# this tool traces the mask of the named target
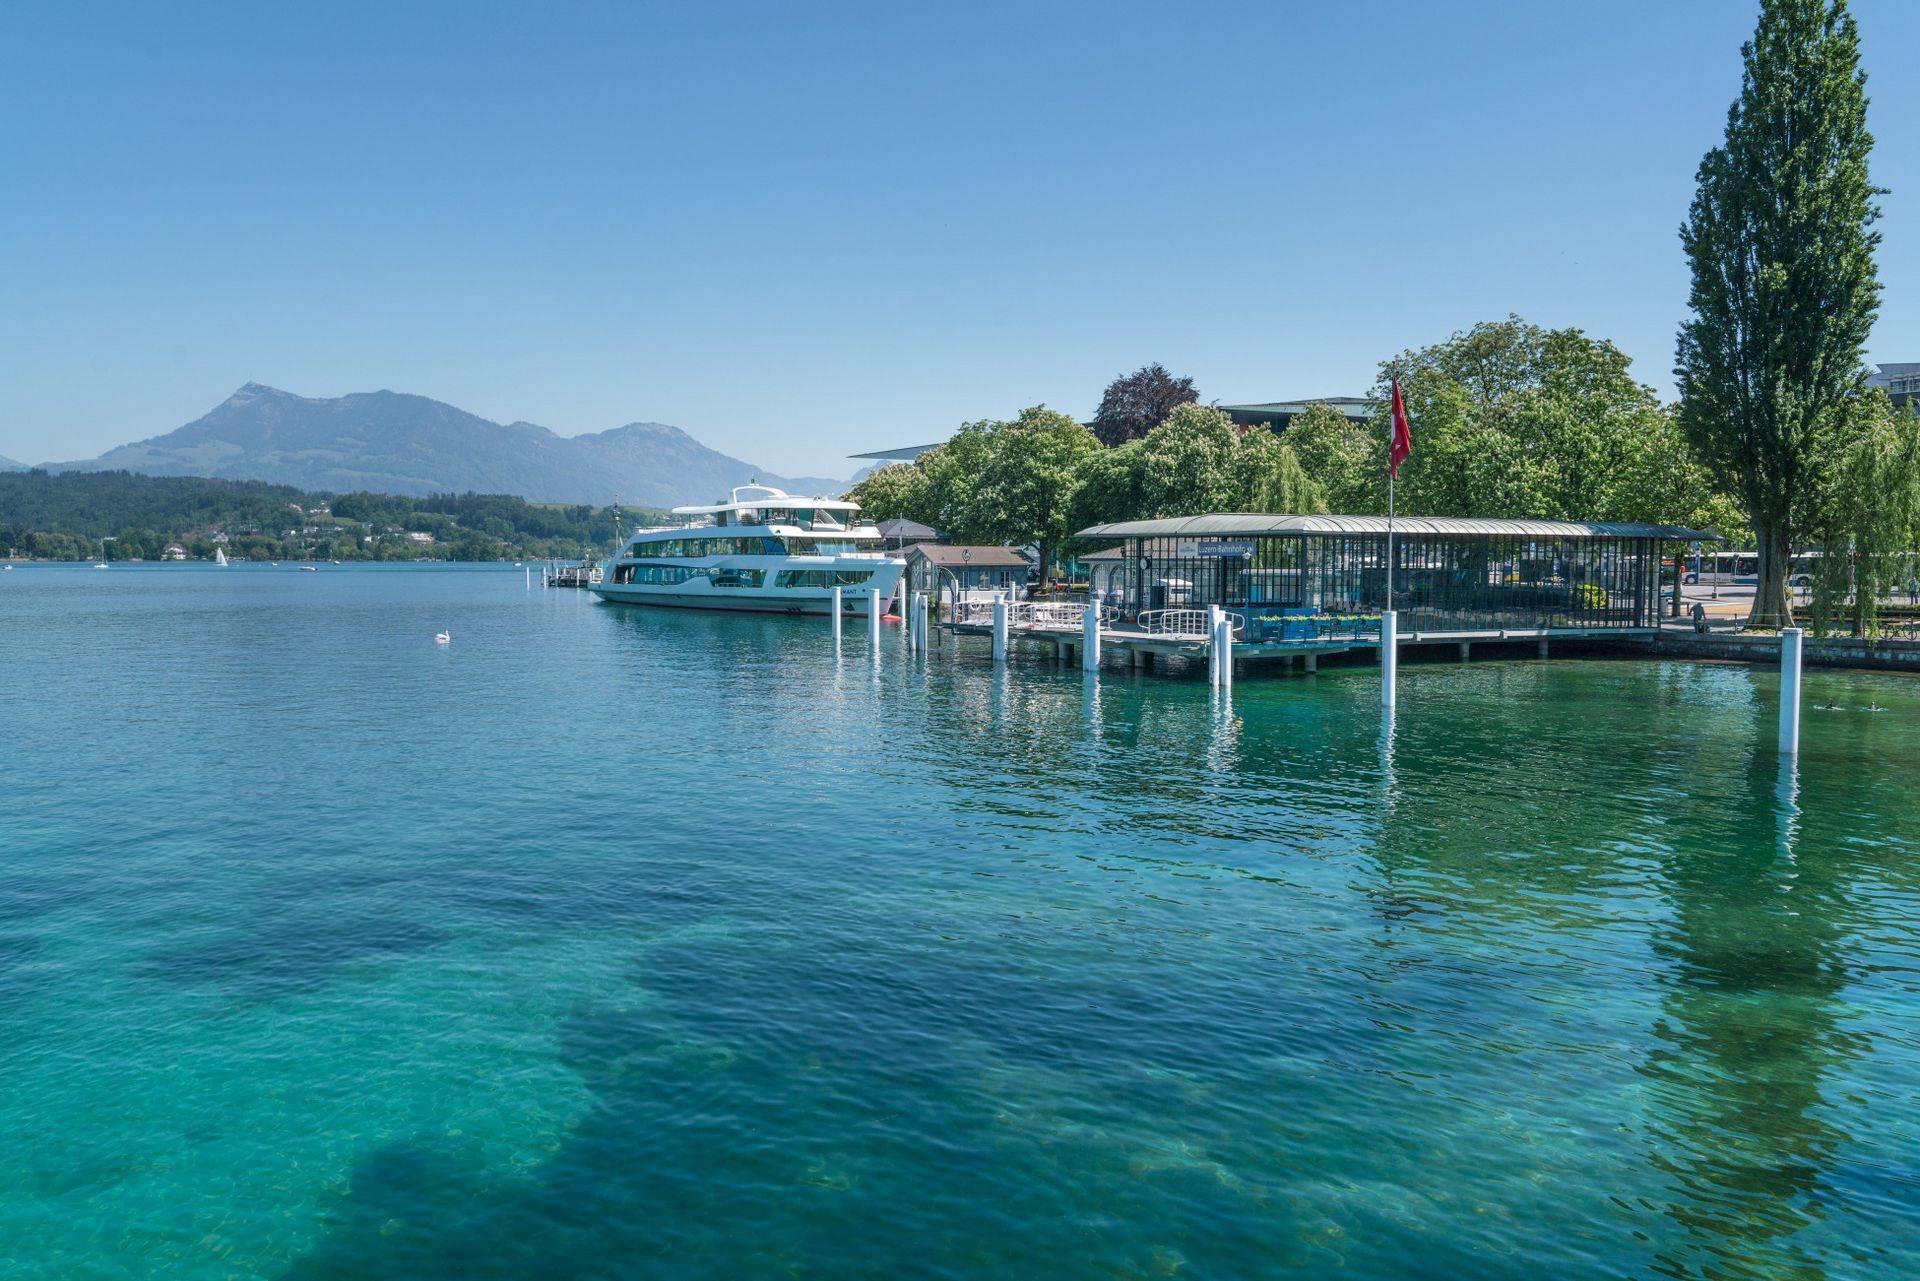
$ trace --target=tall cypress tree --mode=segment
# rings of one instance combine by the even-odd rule
[[[1682,239],[1692,268],[1691,311],[1679,334],[1676,374],[1682,399],[1680,421],[1702,458],[1750,514],[1760,553],[1760,576],[1749,624],[1774,627],[1792,621],[1785,577],[1796,520],[1817,498],[1845,431],[1847,402],[1865,388],[1863,351],[1881,294],[1874,259],[1878,210],[1866,160],[1872,147],[1857,28],[1844,0],[1763,0],[1756,33],[1744,47],[1743,89],[1730,110],[1724,144],[1706,155]]]

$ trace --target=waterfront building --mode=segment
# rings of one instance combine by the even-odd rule
[[[1659,626],[1661,547],[1718,538],[1712,533],[1672,525],[1409,517],[1394,521],[1392,599],[1403,637],[1422,633],[1458,637],[1650,630]],[[1127,615],[1220,606],[1240,617],[1250,642],[1310,639],[1329,633],[1377,634],[1380,612],[1387,607],[1387,520],[1383,517],[1277,515],[1233,513],[1105,524],[1080,531],[1080,538],[1114,543],[1121,567],[1107,571],[1108,601]]]
[[[955,589],[965,595],[1005,592],[1013,599],[1025,594],[1033,571],[1032,562],[1018,549],[1002,546],[957,546],[923,543],[906,548],[908,589],[925,592],[933,597],[951,599]]]
[[[1912,405],[1920,402],[1920,362],[1880,364],[1876,372],[1868,376],[1868,385],[1886,390],[1896,405]]]

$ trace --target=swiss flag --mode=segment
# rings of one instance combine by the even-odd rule
[[[1390,474],[1397,479],[1398,469],[1402,461],[1409,457],[1412,451],[1411,431],[1397,375],[1392,382],[1391,433],[1389,456],[1390,464]]]

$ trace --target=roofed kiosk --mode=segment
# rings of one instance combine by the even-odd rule
[[[1661,549],[1663,544],[1719,540],[1713,532],[1671,524],[1427,517],[1396,518],[1392,525],[1393,575],[1387,574],[1388,520],[1379,516],[1214,513],[1181,517],[1108,523],[1079,531],[1080,539],[1118,542],[1124,565],[1107,575],[1107,601],[1129,615],[1218,605],[1242,617],[1252,643],[1326,631],[1332,619],[1347,632],[1365,633],[1389,606],[1399,612],[1403,633],[1468,638],[1650,630],[1658,626],[1661,601]]]

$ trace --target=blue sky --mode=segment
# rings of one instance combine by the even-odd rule
[[[311,396],[392,387],[573,434],[640,419],[677,423],[714,446],[781,471],[847,474],[854,450],[943,438],[957,423],[1043,402],[1087,414],[1112,375],[1159,359],[1223,402],[1364,391],[1384,356],[1507,312],[1612,338],[1664,393],[1687,282],[1676,236],[1700,155],[1719,138],[1756,0],[1188,5],[516,5],[101,6],[15,2],[0,23],[0,453],[30,461],[81,457],[188,422],[252,379]],[[1856,0],[1873,98],[1886,297],[1869,356],[1920,361],[1920,86],[1899,68],[1920,53],[1920,4]]]

